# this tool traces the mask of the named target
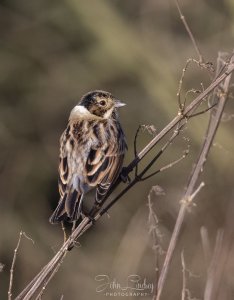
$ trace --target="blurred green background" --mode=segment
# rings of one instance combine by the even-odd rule
[[[96,89],[105,89],[128,104],[120,111],[121,121],[126,133],[129,149],[124,164],[128,164],[133,158],[133,141],[138,124],[153,124],[159,132],[177,113],[178,107],[176,95],[181,72],[187,59],[197,56],[179,17],[173,1],[165,0],[125,1],[115,0],[111,1],[103,0],[93,1],[63,0],[57,1],[1,0],[0,5],[0,200],[0,263],[5,264],[0,276],[0,299],[7,299],[10,266],[20,231],[24,230],[35,242],[24,239],[20,246],[14,274],[13,293],[17,295],[61,245],[63,237],[60,227],[50,225],[48,219],[58,200],[57,177],[59,138],[65,126],[71,109],[85,92]],[[159,185],[165,192],[165,196],[156,196],[152,191],[151,198],[160,223],[159,227],[162,233],[162,248],[166,250],[180,205],[179,200],[182,195],[207,124],[207,115],[192,119],[186,129],[158,163],[155,169],[181,156],[189,142],[190,148],[189,156],[178,165],[135,187],[109,212],[110,218],[106,216],[82,237],[79,248],[70,253],[57,274],[46,290],[43,299],[77,299],[103,299],[109,298],[95,289],[101,284],[94,280],[97,275],[104,274],[124,285],[131,274],[137,274],[151,283],[155,281],[155,257],[152,249],[153,239],[149,234],[148,213],[148,195],[152,186]],[[233,183],[234,152],[233,129],[233,99],[229,100],[226,110],[228,122],[223,121],[202,177],[206,184],[196,200],[196,205],[187,215],[168,277],[162,299],[180,299],[182,278],[180,255],[183,248],[187,267],[198,276],[188,278],[188,287],[194,297],[202,299],[207,270],[200,235],[201,225],[208,229],[212,249],[217,229],[225,225],[227,207],[234,196]],[[181,3],[181,7],[196,37],[206,61],[215,63],[218,51],[232,51],[234,36],[234,5],[232,0],[213,1],[209,0],[196,1],[188,0]],[[206,87],[209,82],[209,74],[193,65],[186,74],[182,95],[190,88],[201,89],[201,81]],[[234,257],[229,261],[227,299],[234,299]],[[138,140],[139,150],[150,140],[148,133],[141,133]],[[151,294],[144,297],[126,297],[130,299],[153,299]],[[150,158],[160,148],[152,151]],[[115,299],[122,299],[125,297],[111,297]]]

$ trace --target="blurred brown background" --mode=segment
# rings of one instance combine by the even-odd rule
[[[182,68],[189,57],[197,56],[181,22],[173,1],[157,0],[134,1],[106,0],[91,1],[65,0],[57,1],[1,0],[0,5],[0,200],[0,262],[6,266],[0,274],[0,299],[7,299],[10,266],[20,229],[34,240],[34,244],[24,238],[21,243],[15,269],[13,291],[15,296],[50,258],[62,242],[61,227],[49,225],[48,219],[58,200],[57,183],[58,139],[66,124],[70,110],[87,91],[95,89],[108,90],[128,104],[120,112],[121,120],[126,133],[129,149],[125,165],[133,158],[133,140],[138,124],[154,124],[159,132],[177,113],[176,93]],[[183,192],[207,124],[207,116],[201,116],[191,121],[187,128],[161,159],[156,168],[181,156],[188,143],[182,136],[190,139],[190,155],[178,165],[135,187],[110,211],[110,218],[104,216],[80,241],[80,247],[69,254],[60,270],[47,289],[43,299],[74,299],[102,299],[109,298],[95,290],[99,284],[94,277],[100,274],[108,275],[124,285],[129,275],[137,274],[151,283],[155,281],[155,262],[152,247],[153,241],[149,234],[147,198],[152,186],[160,185],[167,195],[156,197],[152,192],[152,198],[163,235],[163,248],[166,249],[179,207],[179,200]],[[196,276],[188,279],[189,289],[194,297],[202,299],[207,270],[200,238],[200,226],[206,226],[213,246],[217,229],[224,225],[230,200],[234,201],[233,176],[234,159],[233,118],[228,122],[223,122],[202,176],[206,184],[196,200],[196,206],[187,215],[162,299],[180,299],[182,278],[180,254],[183,248],[187,266]],[[218,51],[232,51],[234,34],[234,5],[232,0],[208,1],[196,1],[188,0],[181,3],[181,7],[198,41],[205,59],[215,63]],[[201,89],[201,81],[206,87],[209,82],[209,74],[193,65],[188,71],[184,83],[183,92],[191,88]],[[234,299],[234,256],[229,262],[227,299]],[[150,137],[145,133],[139,136],[139,150],[146,144]],[[233,98],[226,107],[227,117],[234,113]],[[128,299],[152,299],[152,294],[144,297],[128,297]],[[125,297],[113,297],[120,300]]]

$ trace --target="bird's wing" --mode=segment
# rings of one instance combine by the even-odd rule
[[[96,195],[96,201],[100,202],[105,195],[109,188],[111,184],[113,184],[117,178],[121,170],[123,162],[125,152],[127,147],[124,134],[121,128],[119,128],[118,138],[111,143],[105,144],[97,149],[93,148],[92,147],[86,164],[86,169],[87,177],[89,184],[93,186],[97,186]]]
[[[69,174],[68,161],[68,154],[65,145],[67,140],[66,137],[66,132],[64,132],[61,137],[60,140],[60,146],[59,165],[59,169],[58,167],[59,174],[58,183],[60,196],[63,197],[67,187],[68,183]]]

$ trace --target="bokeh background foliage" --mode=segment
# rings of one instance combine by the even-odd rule
[[[0,275],[0,298],[6,300],[10,266],[19,231],[23,230],[35,241],[34,246],[28,239],[22,242],[17,259],[13,291],[17,294],[48,259],[59,246],[62,240],[62,234],[59,226],[50,226],[48,219],[58,199],[57,184],[58,139],[66,124],[69,112],[83,94],[91,89],[106,89],[128,104],[121,112],[121,120],[127,136],[129,149],[125,164],[133,158],[133,141],[135,132],[139,124],[154,124],[158,131],[177,113],[176,93],[180,75],[186,59],[196,54],[180,21],[173,1],[154,0],[136,1],[103,0],[93,1],[63,0],[57,1],[1,0],[0,5],[0,186],[1,190],[0,231],[0,260],[5,266]],[[182,136],[190,138],[190,156],[179,165],[138,186],[128,193],[110,212],[110,218],[105,217],[81,239],[79,248],[71,253],[46,291],[44,299],[59,299],[63,294],[65,299],[103,299],[103,295],[96,292],[95,275],[106,274],[124,284],[128,275],[137,274],[151,282],[155,280],[155,267],[152,240],[149,235],[147,197],[152,185],[161,185],[167,195],[160,197],[153,196],[154,206],[158,216],[163,237],[163,246],[165,250],[170,236],[179,207],[178,201],[182,193],[207,122],[206,115],[193,120]],[[233,168],[234,164],[233,119],[228,122],[223,122],[202,177],[206,184],[197,201],[197,205],[187,216],[176,254],[171,267],[163,297],[167,299],[179,299],[181,291],[181,276],[180,254],[182,247],[189,268],[199,276],[188,281],[193,296],[202,297],[206,271],[199,233],[201,225],[207,226],[212,244],[218,227],[224,225],[228,203],[233,197]],[[233,46],[234,28],[234,8],[232,0],[215,1],[209,0],[194,1],[188,0],[182,2],[182,8],[207,60],[215,63],[218,50],[231,51]],[[209,84],[209,75],[194,66],[188,70],[184,83],[183,92],[191,88],[201,89],[200,83]],[[188,142],[180,137],[158,164],[162,165],[180,156]],[[149,140],[148,134],[140,134],[139,149]],[[233,296],[234,278],[229,276],[229,294]],[[229,102],[226,112],[233,113],[233,99]],[[230,260],[230,275],[234,270],[234,260]]]

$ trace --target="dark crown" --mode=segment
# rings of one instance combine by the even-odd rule
[[[88,93],[83,96],[79,104],[84,106],[86,108],[93,114],[102,117],[104,116],[106,112],[113,108],[115,104],[115,100],[111,93],[104,91],[100,90],[96,90]]]

